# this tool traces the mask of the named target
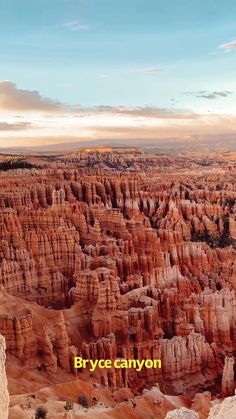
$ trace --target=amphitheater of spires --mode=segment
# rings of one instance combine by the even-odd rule
[[[185,398],[181,405],[191,408],[200,419],[207,419],[214,399],[235,397],[234,366],[236,335],[236,199],[235,166],[226,159],[221,162],[215,161],[203,168],[198,159],[178,157],[149,156],[133,149],[117,151],[111,160],[111,150],[95,153],[85,151],[57,157],[24,157],[28,165],[25,169],[15,167],[0,174],[0,334],[4,336],[6,344],[6,366],[10,396],[17,394],[12,365],[31,374],[35,371],[44,376],[44,385],[78,380],[109,389],[112,393],[129,389],[134,400],[158,394],[163,405],[156,413],[162,419],[169,413],[163,401],[167,396]],[[100,370],[92,374],[74,369],[73,356],[93,359],[116,358],[144,359],[161,358],[163,368],[155,370]],[[39,389],[32,380],[31,388],[25,377],[18,385],[19,394],[34,392]],[[132,416],[121,416],[140,418],[133,402]],[[2,403],[7,403],[7,392]]]

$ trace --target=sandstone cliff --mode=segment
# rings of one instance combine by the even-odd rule
[[[9,397],[7,386],[7,379],[5,369],[5,341],[4,337],[0,334],[0,410],[1,418],[4,419],[8,419],[8,415]]]

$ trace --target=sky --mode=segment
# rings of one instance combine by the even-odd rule
[[[172,137],[188,137],[195,134],[204,135],[236,132],[236,109],[235,105],[236,85],[236,0],[49,0],[0,0],[0,147],[48,144],[69,141],[104,139],[127,139],[127,143],[136,138],[149,139]]]

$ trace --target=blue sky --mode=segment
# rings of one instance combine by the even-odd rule
[[[116,106],[147,106],[169,109],[182,109],[200,113],[229,114],[236,113],[234,108],[236,87],[235,69],[236,65],[236,29],[235,21],[236,5],[235,0],[118,0],[0,0],[0,81],[8,80],[16,85],[18,89],[29,91],[38,90],[41,96],[56,99],[63,103],[88,107],[103,105]]]

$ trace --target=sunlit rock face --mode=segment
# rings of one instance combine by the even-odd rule
[[[168,412],[168,413],[165,419],[199,419],[199,415],[195,412],[192,410],[182,407],[183,408],[172,410],[174,411]]]
[[[6,361],[5,350],[6,346],[5,345],[5,341],[4,337],[0,334],[0,406],[1,418],[4,419],[8,419],[8,415],[9,397],[7,386],[7,380],[5,368],[5,359]]]
[[[211,419],[219,419],[232,418],[236,417],[236,396],[231,396],[233,397],[228,397],[223,401],[219,403],[216,402],[212,408],[211,407],[210,413],[208,418]]]
[[[105,149],[97,152],[86,151],[37,161],[33,169],[16,169],[0,175],[0,333],[5,336],[7,353],[13,363],[22,364],[30,371],[36,368],[49,376],[59,377],[60,373],[76,375],[73,365],[73,356],[96,359],[124,357],[133,359],[156,358],[162,360],[162,369],[143,369],[138,373],[134,370],[106,370],[93,376],[93,380],[114,390],[128,386],[136,395],[158,383],[163,394],[192,396],[204,390],[219,391],[224,397],[234,393],[234,378],[233,357],[235,349],[236,331],[235,291],[236,287],[236,268],[235,231],[236,197],[235,168],[227,172],[227,162],[214,160],[211,167],[202,168],[200,158],[146,156],[139,150],[113,151]],[[87,373],[81,372],[82,379],[90,380]],[[223,378],[221,388],[215,387]],[[195,399],[196,406],[203,401]]]

